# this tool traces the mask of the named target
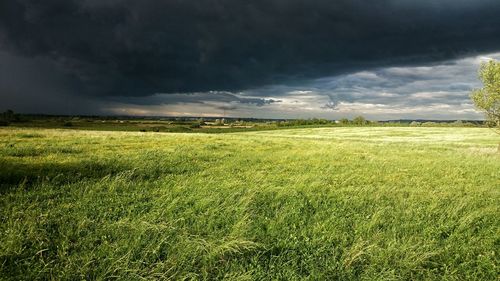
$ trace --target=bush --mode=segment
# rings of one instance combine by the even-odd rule
[[[192,124],[191,123],[190,128],[201,128],[201,123],[197,122]]]
[[[69,122],[66,122],[62,125],[65,127],[72,127],[73,125],[73,123],[68,121]]]

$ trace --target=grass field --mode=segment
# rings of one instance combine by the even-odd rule
[[[486,128],[315,128],[218,134],[152,133],[0,128],[0,279],[44,280],[114,279],[127,280],[160,279],[218,280],[498,280],[500,239],[500,157],[496,150],[500,137]]]

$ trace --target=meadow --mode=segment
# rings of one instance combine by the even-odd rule
[[[488,128],[353,127],[305,128],[211,134],[192,133],[130,132],[6,127],[0,129],[0,280],[346,280],[498,280],[500,237],[500,154],[496,152],[500,137]]]

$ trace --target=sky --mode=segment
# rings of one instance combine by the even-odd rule
[[[361,115],[373,120],[402,119],[483,119],[482,113],[476,111],[469,98],[470,91],[481,86],[476,73],[481,62],[500,58],[500,1],[496,0],[257,0],[44,0],[0,0],[0,111],[11,109],[17,112],[80,115],[207,116],[270,118],[319,118],[336,119]]]

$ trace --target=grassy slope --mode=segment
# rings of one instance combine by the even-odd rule
[[[143,133],[16,129],[0,129],[0,279],[51,279],[60,280],[116,278],[129,280],[145,278],[241,279],[382,280],[497,280],[499,269],[500,222],[500,158],[495,152],[498,137],[488,129],[472,128],[329,128],[268,131],[216,135]]]

